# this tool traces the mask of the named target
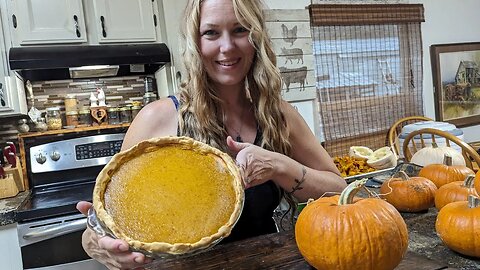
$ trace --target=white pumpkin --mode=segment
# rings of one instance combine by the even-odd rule
[[[425,166],[431,164],[443,164],[445,154],[449,154],[452,158],[452,165],[459,165],[466,166],[465,160],[462,154],[458,151],[452,148],[447,146],[443,146],[439,147],[436,143],[432,143],[432,146],[426,147],[421,149],[415,153],[412,157],[410,162],[421,166]]]
[[[367,159],[374,153],[374,151],[367,147],[363,146],[351,146],[349,150],[349,156],[352,157],[353,157],[366,160]]]
[[[368,158],[367,163],[369,165],[374,168],[378,170],[380,169],[384,169],[393,167],[397,165],[397,157],[391,149],[391,148],[387,146],[378,149],[374,151],[372,155]]]

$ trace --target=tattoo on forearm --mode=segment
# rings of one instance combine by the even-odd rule
[[[291,191],[287,193],[292,194],[295,192],[295,191],[303,189],[303,187],[301,187],[301,184],[306,180],[305,176],[306,174],[306,170],[305,166],[302,165],[302,178],[299,180],[295,178],[294,180],[296,184],[293,186]]]

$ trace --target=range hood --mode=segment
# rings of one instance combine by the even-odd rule
[[[36,81],[43,80],[54,80],[74,78],[87,78],[113,76],[119,76],[152,74],[157,71],[160,67],[170,62],[170,53],[168,47],[162,43],[156,43],[154,44],[147,44],[76,46],[47,46],[21,47],[11,48],[9,52],[9,60],[10,68],[15,71],[26,80]]]

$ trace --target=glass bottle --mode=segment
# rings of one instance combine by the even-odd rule
[[[89,108],[83,108],[78,111],[78,125],[76,126],[80,127],[91,126],[92,124],[92,118],[91,113]]]
[[[108,123],[110,125],[115,125],[120,124],[120,122],[119,109],[116,107],[111,107],[107,109],[107,113]]]
[[[75,127],[78,126],[78,113],[75,109],[74,111],[67,111],[66,114],[66,120],[67,126],[71,127]]]
[[[46,109],[46,114],[48,130],[58,130],[62,128],[62,121],[61,117],[60,108],[58,107],[51,107]]]
[[[39,118],[38,118],[36,123],[35,125],[35,129],[40,132],[46,131],[48,130],[48,126],[47,126],[45,118],[41,117]]]
[[[20,119],[19,121],[18,119],[18,123],[17,130],[21,133],[25,133],[29,132],[30,128],[28,124],[27,123],[27,119]]]

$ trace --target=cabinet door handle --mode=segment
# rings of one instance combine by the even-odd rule
[[[4,97],[3,89],[3,85],[4,84],[0,83],[0,102],[1,106],[5,106],[6,104]]]
[[[74,15],[73,17],[74,21],[75,29],[77,37],[80,38],[81,36],[81,34],[79,30],[78,18],[77,15]]]
[[[156,14],[153,15],[154,24],[155,28],[157,25],[157,18]]]
[[[102,34],[105,39],[107,36],[107,34],[105,28],[105,20],[104,16],[100,16],[101,25],[102,29]]]
[[[15,14],[12,15],[12,21],[14,29],[15,28],[17,28],[17,19]]]

